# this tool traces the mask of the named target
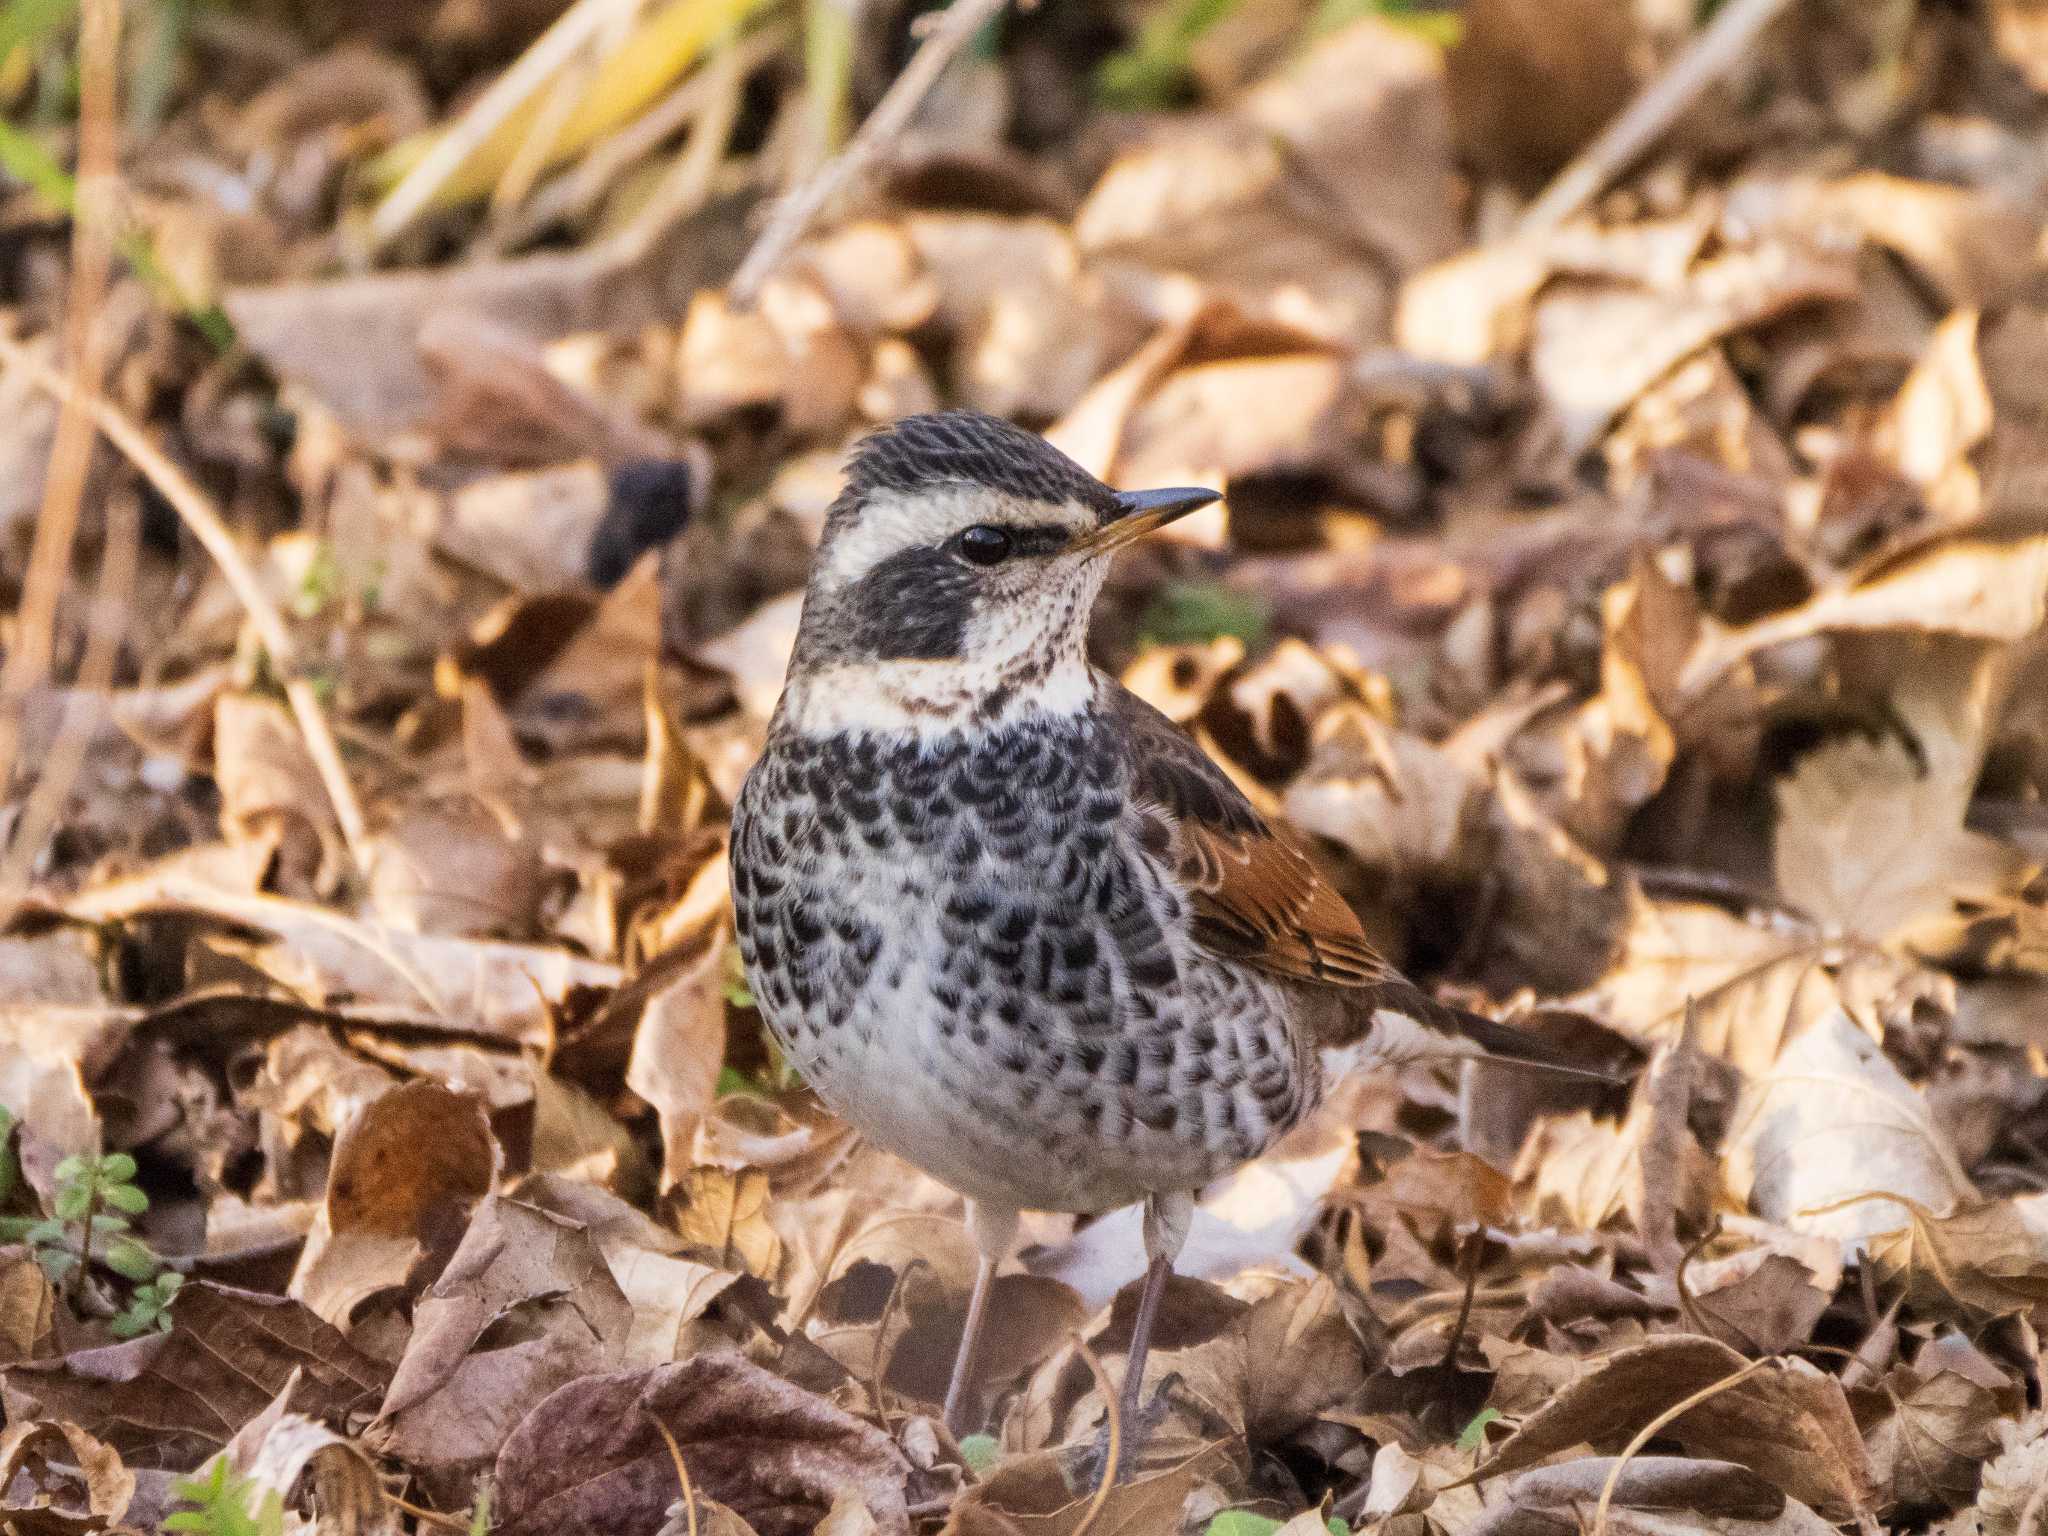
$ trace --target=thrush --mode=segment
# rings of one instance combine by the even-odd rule
[[[1116,551],[1219,498],[1204,488],[1116,492],[1034,434],[974,412],[911,416],[863,440],[823,526],[784,689],[734,811],[730,868],[738,937],[755,1002],[778,1044],[826,1104],[868,1137],[967,1197],[981,1258],[944,1411],[964,1431],[993,1279],[1026,1209],[1095,1214],[1142,1202],[1147,1268],[1121,1388],[1123,1423],[1133,1424],[1154,1320],[1201,1187],[1260,1155],[1320,1101],[1330,1051],[1392,1063],[1423,1056],[1495,1054],[1547,1063],[1551,1056],[1515,1028],[1446,1006],[1401,978],[1369,945],[1354,912],[1299,844],[1259,812],[1190,737],[1088,661],[1090,611]]]

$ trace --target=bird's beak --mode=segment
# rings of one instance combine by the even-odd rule
[[[1221,499],[1220,492],[1202,486],[1119,493],[1117,498],[1118,510],[1110,521],[1071,547],[1073,553],[1088,557],[1105,556],[1174,521]]]

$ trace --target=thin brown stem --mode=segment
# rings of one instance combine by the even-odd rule
[[[1569,219],[1606,188],[1610,181],[1647,152],[1703,93],[1747,56],[1760,33],[1786,9],[1791,0],[1731,0],[1664,70],[1552,182],[1523,215],[1515,233],[1525,236],[1543,234]]]
[[[685,1505],[688,1536],[698,1536],[698,1516],[694,1492],[680,1447],[673,1434],[659,1417],[648,1410],[648,1416],[669,1450],[678,1477],[682,1500]]]
[[[946,68],[968,41],[1002,9],[1007,0],[955,0],[930,29],[917,51],[842,151],[778,205],[769,223],[746,256],[727,289],[730,300],[735,307],[751,307],[763,285],[835,198],[872,165],[890,143],[899,137]]]
[[[1775,1356],[1757,1360],[1677,1402],[1656,1416],[1634,1436],[1614,1463],[1603,1485],[1592,1526],[1593,1536],[1605,1536],[1611,1502],[1623,1471],[1657,1433],[1693,1408],[1719,1394],[1732,1388],[1774,1361]]]
[[[333,808],[349,850],[361,867],[367,825],[332,732],[310,682],[296,675],[297,648],[282,615],[210,499],[122,410],[103,398],[84,391],[11,339],[0,338],[0,362],[23,370],[37,386],[61,401],[78,400],[98,428],[175,510],[216,563],[242,606],[277,671],[284,676],[286,697]]]
[[[1122,1423],[1116,1394],[1112,1392],[1102,1365],[1084,1339],[1077,1339],[1076,1347],[1092,1376],[1105,1404],[1107,1442],[1098,1484],[1088,1507],[1071,1536],[1086,1536],[1094,1524],[1117,1481],[1122,1448]]]
[[[1439,1369],[1447,1369],[1454,1365],[1459,1347],[1469,1322],[1476,1292],[1480,1258],[1484,1247],[1484,1229],[1476,1227],[1461,1243],[1460,1261],[1464,1274],[1464,1291]]]
[[[106,365],[107,330],[98,322],[111,270],[118,161],[117,76],[122,12],[120,0],[86,0],[81,11],[78,51],[80,92],[76,206],[71,229],[71,268],[63,328],[64,348],[77,398],[62,397],[13,642],[0,673],[0,791],[10,782],[19,752],[28,697],[48,678],[55,653],[58,606],[68,578],[94,441],[93,421],[82,401],[97,393]]]

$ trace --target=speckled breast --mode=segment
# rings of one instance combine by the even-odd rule
[[[1183,899],[1135,842],[1123,758],[1098,717],[1085,714],[950,735],[777,732],[744,787],[735,811],[731,863],[737,927],[752,990],[777,1041],[826,1102],[872,1138],[974,1198],[1031,1208],[1101,1211],[1164,1190],[1192,1188],[1255,1154],[1298,1116],[1314,1093],[1314,1066],[1291,1047],[1281,983],[1192,950]]]

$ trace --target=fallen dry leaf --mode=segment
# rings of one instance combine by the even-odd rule
[[[765,1213],[769,1195],[769,1180],[756,1168],[734,1169],[700,1165],[686,1171],[670,1193],[676,1209],[675,1228],[686,1244],[704,1253],[712,1262],[768,1277],[775,1272],[781,1244]]]
[[[1909,1507],[1967,1503],[1976,1497],[1981,1467],[1998,1442],[1994,1426],[2017,1417],[2024,1399],[2018,1383],[1960,1334],[1947,1333],[1925,1344],[1911,1365],[1898,1364],[1870,1388],[1855,1394],[1858,1416],[1880,1487],[1890,1502]]]
[[[527,1406],[562,1385],[617,1366],[633,1324],[633,1311],[586,1228],[518,1201],[493,1196],[477,1209],[459,1247],[415,1308],[413,1331],[367,1439],[373,1447],[430,1468],[482,1466],[497,1456]]]
[[[403,1286],[426,1253],[460,1225],[471,1208],[492,1189],[501,1157],[479,1099],[424,1080],[398,1085],[370,1100],[340,1130],[329,1166],[326,1195],[291,1282],[290,1293],[335,1326],[346,1327],[357,1306],[381,1290]]]
[[[42,1420],[12,1423],[0,1436],[0,1488],[8,1491],[0,1503],[0,1519],[22,1531],[52,1534],[121,1528],[138,1483],[116,1451],[71,1422]]]
[[[1725,1170],[1731,1191],[1761,1217],[1842,1240],[1846,1252],[1895,1227],[1897,1206],[1884,1196],[1903,1197],[1944,1216],[1977,1193],[1922,1098],[1840,1006],[1817,1019],[1789,1043],[1768,1071],[1746,1086],[1734,1112],[1727,1139]]]
[[[1696,1336],[1666,1335],[1608,1356],[1522,1423],[1473,1475],[1486,1480],[1524,1468],[1582,1441],[1598,1445],[1624,1441],[1661,1413],[1722,1382],[1727,1386],[1674,1418],[1664,1431],[1694,1455],[1738,1461],[1787,1495],[1822,1511],[1868,1512],[1874,1500],[1871,1469],[1838,1382],[1800,1361],[1774,1362],[1736,1381],[1750,1363],[1724,1344]]]
[[[662,987],[645,1000],[634,1035],[632,1053],[625,1072],[625,1084],[655,1108],[662,1129],[662,1181],[665,1188],[686,1178],[694,1161],[693,1150],[698,1126],[712,1105],[727,1046],[725,1004],[728,946],[714,942],[705,945],[694,961],[674,972]]]
[[[583,1376],[534,1404],[497,1458],[498,1518],[507,1536],[545,1531],[570,1536],[652,1527],[679,1492],[667,1445],[655,1426],[658,1421],[675,1438],[695,1488],[733,1509],[763,1536],[808,1536],[848,1488],[857,1490],[884,1536],[906,1536],[910,1528],[903,1498],[910,1466],[882,1432],[731,1353],[707,1353],[658,1369]]]
[[[3,1389],[10,1419],[63,1418],[105,1442],[128,1466],[188,1470],[225,1445],[234,1431],[269,1406],[297,1372],[301,1388],[292,1401],[297,1412],[337,1418],[367,1406],[383,1389],[389,1371],[296,1301],[194,1281],[178,1294],[175,1328],[124,1343],[77,1351],[58,1361],[21,1363],[8,1369]]]

